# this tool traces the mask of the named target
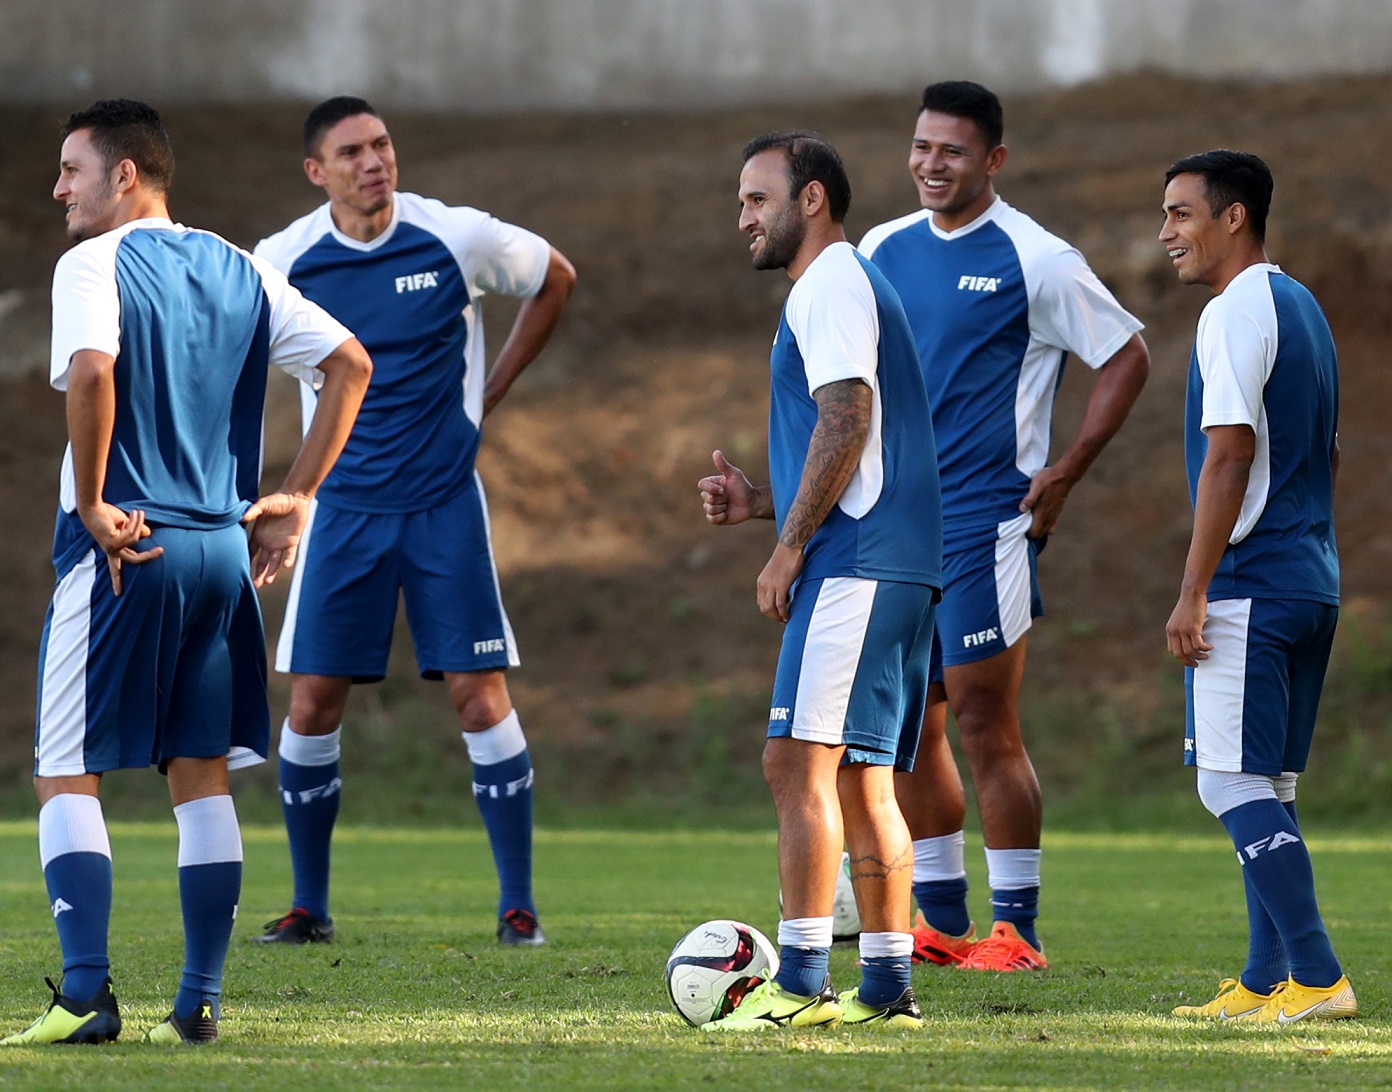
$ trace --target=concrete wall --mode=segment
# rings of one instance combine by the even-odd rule
[[[387,106],[487,112],[535,108],[659,108],[913,89],[931,78],[974,77],[1008,92],[1069,84],[1139,68],[1266,79],[1332,72],[1392,70],[1392,3],[1387,0],[0,0],[0,101],[70,103],[106,95],[146,96],[161,104],[311,99],[349,90]]]

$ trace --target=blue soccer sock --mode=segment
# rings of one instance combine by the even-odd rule
[[[862,974],[859,995],[861,1001],[870,1006],[886,1006],[897,1000],[911,985],[913,939],[910,933],[863,933],[859,937],[859,949]]]
[[[1239,978],[1245,987],[1255,993],[1265,995],[1270,993],[1274,985],[1285,981],[1289,971],[1285,949],[1275,925],[1262,902],[1250,874],[1244,868],[1243,877],[1249,924],[1249,950],[1246,964]]]
[[[329,897],[331,841],[341,801],[340,747],[341,727],[328,734],[319,736],[302,735],[292,730],[287,719],[282,728],[279,741],[279,783],[294,875],[294,906],[301,908],[323,921],[329,921]]]
[[[100,801],[94,796],[66,792],[48,799],[39,812],[39,841],[40,857],[63,956],[63,995],[83,1002],[98,993],[109,976],[108,934],[112,895],[112,873],[111,852]]]
[[[514,709],[499,723],[483,731],[462,733],[473,765],[473,792],[488,834],[500,885],[499,917],[509,910],[520,909],[536,914],[532,886],[533,769],[517,713]]]
[[[964,862],[964,833],[959,831],[948,835],[914,840],[913,894],[929,926],[949,936],[961,937],[972,927],[967,905],[968,885]]]
[[[774,980],[783,990],[798,996],[809,997],[820,993],[827,980],[829,969],[829,957],[832,941],[833,917],[786,919],[780,922],[778,932],[780,967]]]
[[[242,874],[242,842],[234,805],[230,795],[219,795],[192,800],[173,808],[179,829],[178,874],[185,940],[185,962],[173,1008],[176,1016],[182,1019],[192,1014],[205,997],[212,999],[216,1017],[220,998],[223,970],[239,899]]]
[[[1011,923],[1025,941],[1037,950],[1043,951],[1035,930],[1040,890],[1040,866],[1042,854],[1040,849],[994,849],[986,848],[985,852],[988,868],[993,920]]]
[[[1275,798],[1263,798],[1234,807],[1219,816],[1234,843],[1244,870],[1244,879],[1250,881],[1279,936],[1289,962],[1289,976],[1302,985],[1320,988],[1331,986],[1343,974],[1319,914],[1315,896],[1313,872],[1306,846],[1288,810]]]

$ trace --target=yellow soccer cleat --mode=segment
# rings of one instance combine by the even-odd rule
[[[1237,979],[1228,978],[1221,980],[1216,997],[1202,1005],[1182,1005],[1173,1009],[1173,1015],[1185,1018],[1213,1019],[1222,1021],[1237,1020],[1253,1020],[1256,1015],[1275,995],[1277,991],[1267,994],[1259,994],[1247,988]]]
[[[219,1036],[217,1006],[212,998],[204,997],[194,1011],[184,1018],[180,1018],[173,1011],[159,1024],[147,1031],[144,1038],[149,1042],[175,1046],[182,1045],[199,1046],[217,1041]]]
[[[76,1044],[98,1044],[117,1040],[122,1024],[117,1003],[108,978],[98,993],[84,1002],[63,995],[50,979],[44,978],[53,995],[49,1008],[28,1028],[0,1040],[0,1045]]]
[[[838,1002],[844,1024],[862,1024],[884,1027],[923,1028],[924,1022],[921,1011],[911,988],[904,991],[895,1001],[883,1006],[870,1005],[861,1001],[858,987],[838,995]]]
[[[1332,985],[1326,988],[1303,986],[1292,978],[1281,984],[1266,1003],[1251,1019],[1256,1023],[1285,1025],[1309,1019],[1328,1020],[1353,1018],[1357,1016],[1358,1004],[1347,975],[1341,977]]]
[[[814,996],[801,996],[784,991],[775,981],[765,981],[745,995],[739,1004],[724,1018],[701,1025],[702,1031],[761,1031],[777,1027],[804,1028],[834,1026],[842,1022],[842,1011],[828,978],[822,990]]]

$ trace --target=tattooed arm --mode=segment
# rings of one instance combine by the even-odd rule
[[[757,595],[760,610],[775,621],[788,621],[791,589],[803,567],[804,547],[832,509],[855,473],[867,439],[871,422],[872,390],[862,379],[835,381],[818,388],[813,395],[818,407],[818,419],[811,438],[799,489],[784,521],[779,542],[758,580]]]

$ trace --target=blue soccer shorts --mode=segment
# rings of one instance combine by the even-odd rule
[[[476,473],[462,492],[431,509],[402,513],[368,513],[346,510],[315,500],[294,573],[276,656],[277,671],[352,678],[357,683],[385,678],[399,599],[403,597],[421,676],[438,679],[446,672],[467,672],[518,666],[515,638],[503,605],[492,551],[486,501]]]
[[[1034,517],[1027,513],[998,525],[995,538],[944,554],[942,600],[936,613],[933,682],[942,682],[942,667],[976,662],[998,654],[1013,646],[1029,630],[1033,619],[1044,613],[1037,575],[1037,557],[1045,540],[1029,538],[1026,534]]]
[[[928,586],[848,577],[830,577],[797,584],[784,634],[774,688],[767,736],[846,747],[845,762],[890,765],[907,772],[913,765],[926,702],[936,590]]]
[[[49,608],[40,649],[35,774],[44,777],[71,776],[155,764],[162,768],[173,757],[220,757],[235,749],[263,760],[268,750],[269,727],[264,634],[260,611],[250,573],[246,532],[236,525],[211,531],[157,526],[138,549],[165,548],[157,560],[122,567],[123,594],[113,595],[105,555],[95,548],[58,582]]]
[[[1276,776],[1305,770],[1338,616],[1338,606],[1308,600],[1230,599],[1210,601],[1203,636],[1213,648],[1197,668],[1185,668],[1187,717],[1184,762],[1208,770]]]

